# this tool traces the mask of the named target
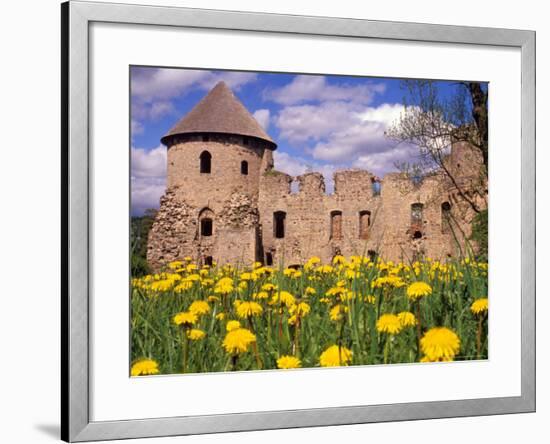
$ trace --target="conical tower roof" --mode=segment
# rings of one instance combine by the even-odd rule
[[[161,139],[162,143],[167,144],[172,136],[183,134],[198,133],[217,133],[234,134],[258,138],[270,143],[273,150],[277,146],[269,136],[226,84],[222,80],[212,90]]]

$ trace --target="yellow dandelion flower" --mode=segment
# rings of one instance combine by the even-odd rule
[[[280,369],[289,369],[300,368],[301,366],[301,361],[297,357],[286,355],[280,357],[277,361],[277,367]]]
[[[405,285],[405,284],[400,277],[392,275],[386,276],[379,277],[372,282],[371,285],[372,288],[399,288]]]
[[[203,330],[197,329],[192,329],[187,332],[187,337],[191,340],[195,341],[200,340],[204,338],[206,334]]]
[[[183,262],[181,261],[173,261],[168,264],[168,267],[173,270],[174,270],[181,268],[183,266]]]
[[[213,303],[221,301],[219,300],[221,299],[217,296],[211,295],[212,296],[208,296],[207,301]]]
[[[332,262],[334,265],[343,264],[345,263],[345,258],[341,255],[337,255],[333,258]]]
[[[141,376],[158,374],[160,372],[158,367],[158,363],[156,361],[149,359],[142,359],[137,361],[132,365],[131,370],[131,376]]]
[[[287,323],[292,326],[293,325],[295,325],[297,323],[298,317],[294,314],[288,318]]]
[[[291,306],[295,304],[295,297],[290,293],[286,291],[280,291],[279,293],[275,293],[272,298],[271,303],[274,304],[280,303],[286,305],[287,307]]]
[[[241,302],[237,307],[236,312],[237,310],[237,315],[241,318],[246,318],[254,316],[257,316],[261,314],[263,310],[261,305],[256,302]]]
[[[233,282],[232,278],[227,277],[223,277],[225,278],[222,278],[217,282],[215,287],[214,292],[220,294],[218,293],[226,294],[232,292],[234,289]]]
[[[240,281],[238,285],[238,289],[241,291],[246,291],[248,288],[248,281]]]
[[[373,295],[368,295],[365,297],[365,301],[370,304],[375,304],[376,300],[376,297]]]
[[[215,317],[216,319],[221,321],[221,320],[225,319],[226,315],[225,313],[221,312],[217,314],[216,315]]]
[[[311,309],[310,305],[304,302],[300,302],[300,303],[293,305],[289,307],[289,312],[298,316],[301,317],[307,316],[310,313]]]
[[[345,347],[340,347],[337,345],[332,345],[323,352],[320,357],[320,365],[324,367],[344,366],[348,365],[351,361],[353,356],[353,352]]]
[[[262,300],[266,299],[269,297],[269,293],[265,291],[259,291],[261,292],[254,293],[252,294],[252,298],[258,300],[256,299]]]
[[[257,275],[254,273],[249,272],[245,272],[240,275],[240,279],[243,281],[254,281],[257,279]]]
[[[262,284],[261,290],[268,292],[272,292],[277,289],[277,286],[271,283],[267,283],[263,285]]]
[[[402,312],[399,312],[397,316],[399,320],[402,327],[404,328],[412,326],[416,326],[417,322],[416,318],[413,313],[406,311]]]
[[[193,284],[193,282],[187,279],[185,279],[179,283],[174,289],[174,292],[179,293],[181,293],[192,288]]]
[[[335,321],[339,321],[343,318],[343,314],[348,312],[348,308],[349,307],[338,304],[331,308],[329,315],[331,320],[337,322]]]
[[[304,292],[305,295],[314,295],[316,294],[316,290],[313,287],[307,286]]]
[[[185,327],[191,326],[197,322],[197,316],[195,313],[191,312],[187,311],[189,312],[181,312],[176,314],[173,318],[173,322],[177,325],[181,325]]]
[[[472,303],[472,304],[470,308],[473,314],[477,315],[482,314],[488,311],[488,298],[481,298],[476,300]]]
[[[210,308],[209,304],[205,301],[199,300],[192,302],[189,308],[190,312],[196,314],[194,315],[200,316],[206,314],[210,312]]]
[[[460,348],[460,340],[457,334],[451,330],[445,327],[435,327],[427,331],[422,338],[420,342],[421,349],[427,360],[432,362],[439,361],[449,361],[454,359]]]
[[[332,287],[326,291],[325,295],[329,297],[336,296],[340,295],[346,292],[346,289],[342,286],[338,285],[334,287]]]
[[[223,346],[227,353],[233,355],[237,355],[246,352],[251,343],[256,342],[256,337],[250,330],[242,328],[238,328],[228,332],[223,342]]]
[[[308,270],[310,269],[321,262],[320,258],[316,256],[312,256],[304,265],[304,267],[307,271]]]
[[[229,320],[226,325],[226,331],[229,332],[237,329],[241,327],[241,325],[239,321],[235,320]]]
[[[415,282],[410,285],[407,289],[407,295],[409,299],[414,301],[422,297],[427,296],[432,294],[432,287],[428,284],[424,282],[420,281],[419,282]]]
[[[348,280],[351,280],[359,278],[361,275],[361,273],[357,270],[346,270],[345,275]]]
[[[402,328],[402,325],[397,315],[392,314],[384,314],[377,320],[376,327],[379,332],[391,334],[396,334],[400,332]]]
[[[323,274],[329,274],[333,272],[333,267],[329,265],[323,265],[316,268],[316,271]]]

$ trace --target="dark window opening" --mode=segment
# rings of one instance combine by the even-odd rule
[[[286,213],[282,211],[278,211],[274,213],[274,234],[275,238],[284,238],[285,236],[285,225]]]
[[[207,256],[206,258],[205,256],[204,264],[208,266],[212,266],[213,264],[213,260],[212,256]]]
[[[248,137],[244,137],[243,140],[243,145],[249,145],[249,139]]]
[[[248,175],[248,162],[246,161],[242,161],[241,164],[241,174],[244,175]]]
[[[415,230],[417,231],[414,231],[413,235],[413,239],[420,239],[422,238],[422,234],[421,231]]]
[[[302,265],[298,264],[291,264],[293,265],[289,265],[288,268],[296,270],[300,270],[302,267]]]
[[[205,218],[200,221],[201,235],[202,236],[212,236],[213,230],[213,223],[212,219],[208,218]]]
[[[268,266],[272,266],[273,264],[273,256],[271,252],[266,252],[266,265]]]
[[[374,250],[368,250],[367,254],[369,258],[370,261],[373,262],[375,261],[378,255],[376,251]]]
[[[212,157],[210,153],[207,151],[203,151],[200,156],[200,173],[210,174],[211,172],[211,161]]]
[[[441,205],[441,225],[442,233],[449,233],[450,231],[451,213],[451,204],[448,202],[443,202]]]
[[[364,240],[368,239],[369,229],[371,222],[371,215],[370,211],[361,211],[359,214],[359,238]]]
[[[331,214],[331,232],[330,230],[331,239],[336,240],[341,240],[342,238],[342,212],[340,211],[332,211]]]
[[[413,226],[417,226],[422,224],[423,216],[423,204],[421,203],[413,203],[411,206],[411,225]]]

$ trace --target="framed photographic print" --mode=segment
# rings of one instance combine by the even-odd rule
[[[62,4],[63,118],[62,438],[69,442],[525,412],[535,409],[535,127],[535,34],[527,31],[81,2]]]

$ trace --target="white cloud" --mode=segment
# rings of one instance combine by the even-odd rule
[[[161,197],[164,193],[165,189],[165,178],[142,178],[132,177],[131,182],[131,211],[133,215],[141,215],[146,209],[158,209],[159,207]]]
[[[259,110],[254,111],[253,116],[262,127],[267,132],[270,122],[270,110],[268,109],[259,109]]]
[[[162,145],[150,150],[132,147],[131,152],[131,198],[132,214],[141,214],[145,209],[152,208],[158,208],[160,198],[165,191],[166,181],[166,148]]]
[[[378,175],[382,175],[390,171],[396,171],[395,163],[414,162],[419,154],[418,147],[411,145],[400,145],[388,151],[380,152],[375,155],[360,155],[353,163],[353,167],[368,170]]]
[[[280,88],[266,91],[264,97],[277,103],[284,105],[292,105],[306,102],[319,101],[350,101],[362,103],[370,103],[374,95],[385,91],[385,86],[381,83],[368,83],[360,85],[355,85],[343,84],[335,85],[329,84],[324,76],[298,75],[288,84]]]
[[[144,130],[143,125],[138,121],[134,119],[132,119],[131,122],[131,131],[132,135],[142,134]]]
[[[165,100],[169,100],[187,93],[192,88],[198,87],[204,90],[209,90],[217,83],[223,80],[233,89],[238,89],[243,85],[255,80],[257,76],[255,73],[239,72],[216,72],[204,70],[198,70],[167,68],[134,68],[132,71],[131,82],[131,95],[144,101]]]
[[[395,146],[395,142],[386,138],[385,132],[392,123],[399,119],[404,108],[401,104],[383,104],[376,107],[367,106],[348,101],[328,102],[313,105],[288,106],[284,108],[272,119],[280,132],[280,137],[288,140],[293,145],[303,145],[308,143],[304,151],[318,161],[332,164],[349,165],[368,169],[379,176],[395,169],[394,162],[407,160],[416,153],[412,147]]]
[[[163,116],[176,113],[173,100],[186,94],[193,89],[209,90],[217,83],[223,80],[234,90],[238,90],[242,85],[256,80],[257,75],[253,73],[233,72],[216,72],[201,70],[195,70],[164,68],[133,68],[131,75],[132,117],[137,121],[157,120]]]

